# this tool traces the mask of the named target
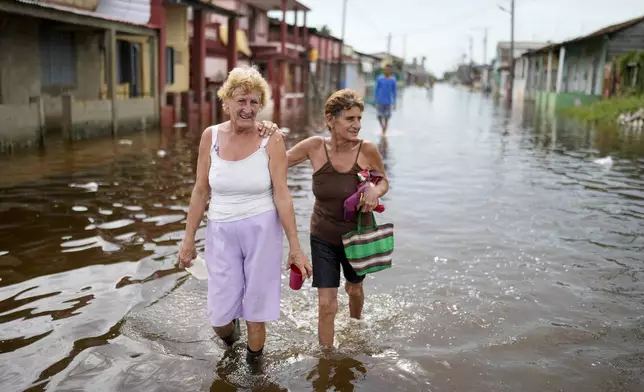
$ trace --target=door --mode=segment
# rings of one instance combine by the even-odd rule
[[[613,80],[615,80],[615,76],[613,72],[612,62],[608,62],[604,64],[604,68],[602,88],[602,98],[608,98],[612,96],[614,89],[614,85]]]
[[[118,43],[117,62],[118,66],[117,75],[119,84],[129,84],[129,97],[137,97],[141,95],[141,53],[140,44],[120,40]]]
[[[131,82],[130,97],[137,97],[141,96],[142,89],[141,76],[141,53],[140,44],[130,44],[130,58]]]

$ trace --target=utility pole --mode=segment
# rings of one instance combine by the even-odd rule
[[[403,59],[403,64],[405,64],[406,52],[406,46],[407,34],[403,35],[403,51],[402,55]]]
[[[507,95],[508,103],[511,106],[513,99],[513,88],[515,72],[514,51],[514,35],[515,13],[515,0],[511,0],[511,8],[510,12],[511,16],[511,32],[510,55],[510,61],[509,84],[509,91]]]
[[[470,34],[469,39],[469,59],[470,65],[473,65],[474,61],[473,60],[473,38]]]
[[[488,27],[486,27],[484,28],[483,47],[483,65],[486,65],[487,63],[487,45]]]
[[[514,57],[514,36],[515,14],[515,0],[510,0],[511,4],[511,7],[509,11],[505,8],[499,4],[499,8],[505,12],[509,13],[511,17],[511,39],[510,43],[509,66],[509,72],[507,84],[508,84],[507,98],[507,102],[510,106],[512,104],[512,100],[514,79],[515,68]]]
[[[388,36],[387,49],[387,53],[390,57],[391,55],[391,49],[392,37],[392,33],[389,33]]]
[[[489,27],[478,27],[471,29],[478,31],[483,30],[483,38],[482,42],[483,54],[483,60],[482,64],[485,65],[487,64],[487,49],[488,33]]]
[[[343,55],[344,51],[345,33],[346,20],[347,0],[343,0],[342,24],[341,33],[341,42],[339,60],[339,72],[338,89],[343,89],[344,74]]]

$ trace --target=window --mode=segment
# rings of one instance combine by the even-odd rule
[[[171,85],[175,83],[175,74],[176,54],[175,49],[171,47],[166,47],[166,85]]]
[[[41,86],[76,86],[76,53],[73,33],[59,31],[43,26],[40,32],[39,40],[41,71]]]

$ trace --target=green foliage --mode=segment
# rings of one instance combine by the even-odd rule
[[[626,96],[639,95],[644,95],[644,51],[640,51],[638,52],[631,52],[616,59],[619,72],[620,95]],[[633,77],[637,78],[633,85]]]
[[[574,118],[583,123],[590,124],[616,124],[620,114],[634,112],[644,107],[644,95],[638,96],[618,97],[600,101],[587,105],[580,106],[561,109],[561,113],[567,116]]]
[[[320,28],[320,32],[322,35],[331,36],[332,34],[332,33],[330,29],[327,25],[323,25],[321,29]]]

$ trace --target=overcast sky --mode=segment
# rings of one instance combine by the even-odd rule
[[[462,55],[469,53],[469,36],[473,36],[473,57],[476,62],[483,62],[483,28],[488,26],[487,62],[493,57],[497,42],[510,40],[510,15],[499,9],[498,4],[508,8],[511,0],[348,0],[345,38],[347,43],[357,50],[367,52],[387,51],[387,33],[392,32],[392,53],[408,58],[426,56],[426,68],[437,74],[450,70]],[[558,41],[589,33],[602,27],[644,15],[644,0],[516,0],[515,41]],[[325,24],[329,26],[334,35],[340,37],[341,33],[343,0],[299,0],[313,10],[307,16],[308,26],[320,27]]]

